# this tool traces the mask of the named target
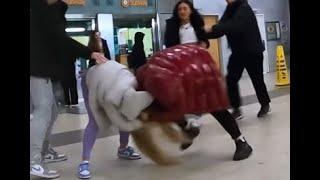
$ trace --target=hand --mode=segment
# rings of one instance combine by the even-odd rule
[[[205,26],[204,29],[206,33],[211,33],[212,31],[212,27],[210,26]]]
[[[106,62],[108,60],[102,53],[94,52],[91,54],[91,59],[95,59],[97,63],[97,64],[101,64]]]
[[[207,48],[207,44],[205,42],[201,41],[199,42],[199,46],[201,46],[203,48]]]

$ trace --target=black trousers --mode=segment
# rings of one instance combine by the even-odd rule
[[[238,138],[241,134],[240,130],[236,121],[232,116],[228,110],[224,110],[220,111],[211,113],[228,133],[232,138],[233,139],[234,139]],[[178,125],[183,128],[183,126],[184,128],[187,124],[186,120],[181,121],[177,122]]]
[[[242,105],[240,96],[238,83],[243,73],[244,69],[246,69],[249,75],[254,87],[258,100],[261,105],[265,105],[270,103],[270,100],[264,80],[263,75],[263,53],[252,54],[244,53],[233,53],[229,59],[228,67],[227,84],[229,97],[232,108],[238,108]]]
[[[67,73],[65,78],[61,80],[61,84],[63,88],[65,99],[65,104],[68,105],[74,105],[78,104],[78,100],[77,83],[75,71],[75,69],[73,66],[72,70],[70,67],[70,71]]]

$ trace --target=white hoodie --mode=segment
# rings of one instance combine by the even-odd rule
[[[137,118],[141,111],[150,105],[153,101],[153,97],[148,92],[135,90],[138,85],[137,81],[134,75],[123,65],[111,60],[106,62],[106,63],[94,66],[89,69],[86,75],[86,81],[89,93],[89,103],[91,110],[100,129],[109,128],[111,124],[123,131],[131,131],[141,127],[141,122]]]

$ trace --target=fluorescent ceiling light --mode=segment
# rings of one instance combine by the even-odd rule
[[[65,31],[68,32],[84,32],[85,30],[85,28],[81,28],[83,27],[79,28],[66,28]]]

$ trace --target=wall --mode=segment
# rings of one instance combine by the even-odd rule
[[[276,46],[283,43],[287,57],[290,53],[290,19],[289,4],[288,0],[248,0],[252,8],[258,10],[258,13],[261,13],[265,15],[265,21],[282,21],[286,23],[288,27],[288,32],[282,34],[282,39],[278,41],[267,41],[269,61],[270,71],[275,71],[276,65],[275,66],[276,55],[275,57]],[[203,14],[217,14],[220,18],[223,13],[225,9],[226,5],[225,0],[193,0],[194,4],[197,9]],[[227,47],[227,43],[225,38],[222,38],[221,41],[222,52],[221,52],[224,65],[224,72],[226,72],[226,66],[230,52]],[[289,60],[288,64],[291,62]]]
[[[119,0],[85,0],[87,1],[85,5],[83,6],[69,6],[69,8],[67,12],[67,14],[78,14],[93,15],[93,17],[96,13],[100,13],[113,14],[114,17],[126,15],[131,14],[151,14],[155,13],[155,1],[157,0],[148,0],[148,7],[133,7],[123,8],[121,5],[121,1]]]

